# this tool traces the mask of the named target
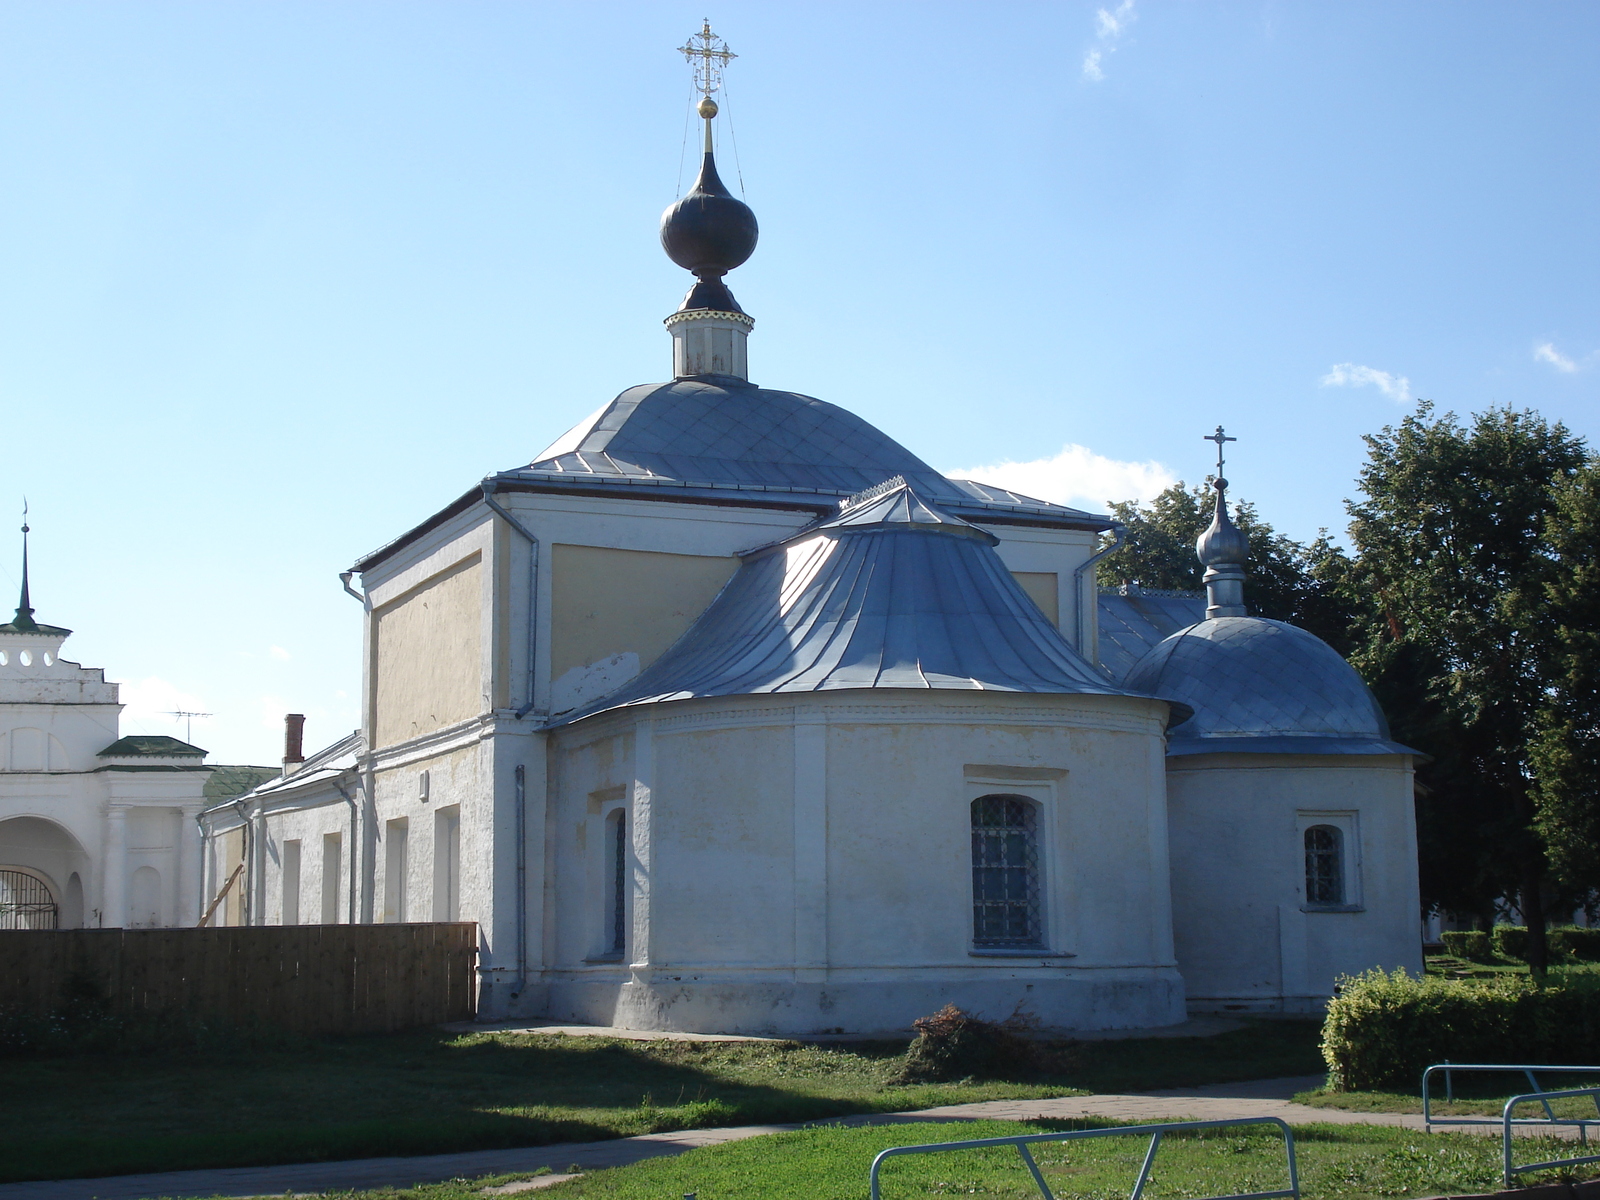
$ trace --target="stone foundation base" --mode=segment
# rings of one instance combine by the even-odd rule
[[[811,1035],[910,1031],[912,1021],[951,1003],[986,1019],[1003,1020],[1019,1008],[1047,1028],[1084,1031],[1176,1025],[1186,1019],[1182,980],[1174,969],[1142,969],[1074,972],[1053,967],[1045,978],[898,979],[846,982],[775,980],[769,972],[754,980],[731,973],[722,978],[629,975],[608,979],[548,979],[541,1016],[551,1020],[644,1030],[802,1037]],[[499,1019],[500,1013],[485,1011],[484,1019]]]

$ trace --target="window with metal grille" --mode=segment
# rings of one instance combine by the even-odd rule
[[[1345,903],[1343,848],[1343,833],[1338,827],[1330,825],[1316,825],[1305,829],[1304,840],[1307,903],[1313,905],[1341,905]]]
[[[52,930],[58,927],[58,907],[48,886],[38,877],[23,871],[0,869],[0,930]]]
[[[610,907],[611,911],[610,952],[619,955],[624,953],[626,946],[625,914],[626,910],[625,897],[627,860],[626,811],[619,809],[614,815],[613,822],[614,826]]]
[[[1021,796],[985,796],[971,802],[971,819],[973,894],[973,941],[979,947],[1037,946],[1042,942],[1037,837],[1037,807]]]

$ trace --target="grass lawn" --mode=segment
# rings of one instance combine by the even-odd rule
[[[1456,1074],[1453,1100],[1447,1102],[1442,1078],[1436,1077],[1431,1087],[1434,1093],[1431,1109],[1433,1115],[1452,1116],[1481,1115],[1499,1117],[1508,1097],[1534,1090],[1525,1077],[1512,1074]],[[1318,1090],[1297,1094],[1294,1100],[1312,1106],[1366,1112],[1422,1113],[1423,1109],[1420,1087],[1410,1092],[1380,1091],[1334,1092]],[[1600,1086],[1600,1073],[1589,1075],[1562,1072],[1537,1075],[1541,1087],[1552,1090],[1561,1090]],[[1600,1118],[1600,1107],[1589,1097],[1551,1101],[1551,1107],[1557,1116]],[[1518,1117],[1539,1117],[1543,1111],[1536,1103],[1517,1108]]]
[[[1111,1121],[936,1123],[858,1128],[822,1127],[746,1140],[587,1175],[527,1195],[544,1200],[672,1200],[692,1193],[698,1200],[866,1200],[869,1164],[879,1150],[892,1146],[1112,1125]],[[1464,1135],[1428,1135],[1385,1127],[1311,1126],[1294,1131],[1302,1188],[1306,1200],[1411,1197],[1496,1190],[1500,1186],[1498,1140]],[[1264,1129],[1171,1135],[1163,1143],[1145,1196],[1162,1200],[1276,1189],[1288,1186],[1280,1135]],[[882,1172],[883,1200],[980,1195],[1036,1200],[1039,1194],[1013,1148],[1000,1148],[891,1159]],[[1145,1138],[1102,1138],[1032,1149],[1054,1193],[1087,1200],[1122,1200],[1131,1189],[1148,1143]],[[526,1176],[508,1176],[392,1191],[345,1193],[352,1200],[409,1197],[419,1200],[482,1200],[484,1186]],[[1526,1155],[1540,1152],[1531,1139],[1522,1145]]]
[[[1072,1070],[1046,1079],[889,1086],[903,1058],[904,1042],[825,1047],[783,1043],[636,1042],[577,1037],[425,1031],[381,1037],[335,1039],[234,1053],[13,1059],[3,1065],[9,1086],[0,1093],[0,1181],[448,1152],[603,1139],[671,1129],[810,1120],[852,1113],[898,1111],[986,1099],[1031,1098],[1315,1073],[1322,1069],[1313,1022],[1264,1021],[1215,1037],[1089,1042],[1079,1047]]]
[[[1425,963],[1425,974],[1458,979],[1487,979],[1508,975],[1529,975],[1529,967],[1525,961],[1493,954],[1484,962],[1443,954],[1426,956]],[[1553,979],[1566,975],[1591,975],[1600,973],[1600,964],[1581,961],[1567,961],[1550,964],[1549,975]]]

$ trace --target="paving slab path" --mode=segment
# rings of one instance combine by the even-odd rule
[[[1419,1114],[1362,1113],[1294,1104],[1292,1095],[1321,1086],[1321,1075],[1126,1094],[1104,1094],[1037,1100],[1002,1100],[953,1105],[902,1113],[859,1115],[818,1122],[680,1131],[592,1142],[426,1156],[377,1158],[295,1165],[217,1169],[0,1185],[0,1200],[155,1200],[159,1198],[312,1195],[323,1192],[413,1185],[544,1170],[560,1173],[533,1181],[534,1187],[560,1182],[575,1173],[625,1165],[699,1148],[815,1125],[910,1124],[967,1120],[1021,1120],[1094,1116],[1138,1122],[1266,1116],[1279,1117],[1292,1124],[1378,1124],[1423,1129]],[[1465,1131],[1498,1135],[1498,1127],[1463,1127]]]

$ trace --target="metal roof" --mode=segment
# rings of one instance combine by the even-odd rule
[[[1163,640],[1131,669],[1122,682],[1131,689],[1173,697],[1191,706],[1195,716],[1169,731],[1169,755],[1233,752],[1343,754],[1414,754],[1418,752],[1393,741],[1379,704],[1357,672],[1331,647],[1308,632],[1282,622],[1254,617],[1223,617],[1201,621]]]
[[[733,376],[701,376],[629,388],[562,436],[531,463],[489,476],[485,482],[497,490],[724,504],[830,513],[841,499],[900,475],[951,513],[983,522],[1100,531],[1113,527],[1110,517],[1058,505],[989,484],[946,478],[869,423],[839,407],[802,394],[762,388]],[[454,515],[482,501],[482,492],[475,488],[392,541],[358,559],[353,569],[364,572]]]
[[[552,722],[555,726],[618,707],[711,696],[890,688],[1114,695],[1143,695],[1114,684],[1076,652],[1019,586],[995,551],[993,536],[947,513],[905,480],[893,480],[842,506],[835,517],[748,555],[716,599],[679,641],[634,680],[609,696]]]
[[[526,467],[503,472],[497,479],[506,482],[560,479],[590,485],[663,485],[697,489],[801,493],[836,500],[900,475],[938,503],[969,510],[1051,517],[1095,528],[1109,527],[1110,519],[987,485],[947,479],[871,424],[838,406],[798,393],[763,388],[732,376],[703,376],[629,388],[561,438]]]
[[[1121,680],[1148,651],[1170,635],[1204,619],[1206,599],[1197,594],[1155,593],[1131,589],[1124,591],[1101,591],[1098,597],[1098,655],[1100,663],[1113,679]]]

